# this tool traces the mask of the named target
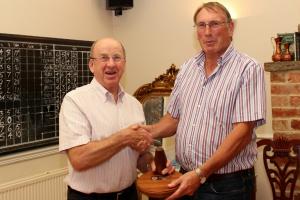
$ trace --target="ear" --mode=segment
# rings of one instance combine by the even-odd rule
[[[233,36],[234,28],[234,23],[232,20],[230,23],[229,21],[228,27],[229,29],[228,30],[230,35]]]
[[[91,58],[89,61],[89,64],[88,65],[91,72],[94,73],[94,63]]]

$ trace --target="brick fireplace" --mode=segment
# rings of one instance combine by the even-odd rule
[[[290,61],[286,62],[279,62],[265,63],[265,71],[271,72],[270,76],[271,82],[270,86],[271,90],[272,118],[272,125],[273,131],[275,135],[282,134],[287,134],[291,137],[300,137],[300,61]]]
[[[270,81],[271,95],[272,117],[272,128],[274,133],[274,137],[284,134],[290,138],[295,138],[300,139],[300,61],[288,61],[284,62],[273,62],[264,64],[265,71],[270,72]],[[294,194],[296,194],[295,199],[300,199],[300,176],[298,176],[298,180],[296,186]]]

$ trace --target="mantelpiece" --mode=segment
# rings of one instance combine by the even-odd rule
[[[264,65],[265,71],[272,72],[285,71],[296,70],[300,70],[300,61],[288,61],[284,62],[273,62],[265,63]]]

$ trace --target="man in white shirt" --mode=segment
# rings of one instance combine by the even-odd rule
[[[94,42],[91,48],[89,67],[94,76],[90,84],[78,88],[66,94],[61,107],[59,121],[59,150],[67,154],[69,162],[69,173],[66,178],[66,182],[68,185],[68,200],[97,199],[116,199],[137,200],[137,195],[135,184],[138,163],[143,163],[138,161],[142,159],[143,152],[148,148],[152,141],[151,135],[147,132],[136,125],[145,122],[142,106],[135,98],[124,92],[119,83],[124,71],[126,62],[125,50],[122,44],[118,41],[112,38],[105,38]]]

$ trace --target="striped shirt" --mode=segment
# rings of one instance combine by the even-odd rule
[[[204,68],[205,56],[203,51],[185,62],[178,73],[174,88],[171,95],[168,111],[173,118],[179,118],[179,122],[176,135],[176,159],[183,168],[187,170],[191,170],[201,165],[211,157],[227,136],[233,130],[233,123],[242,122],[255,121],[256,127],[265,123],[266,110],[264,76],[263,67],[247,55],[237,52],[231,44],[223,55],[218,59],[217,66],[210,76],[206,77]],[[228,173],[252,167],[256,158],[257,151],[256,146],[256,136],[253,130],[252,137],[252,141],[234,158],[226,165],[220,169],[215,173]]]
[[[145,120],[141,104],[133,97],[122,91],[120,93],[116,104],[112,95],[94,79],[91,83],[76,89],[66,94],[61,107],[59,122],[59,150],[62,151],[77,146],[82,145],[94,140],[100,140],[107,137],[123,128],[125,128],[132,124],[144,122]],[[109,159],[95,167],[82,171],[75,171],[69,162],[69,173],[65,180],[70,187],[78,191],[85,193],[106,193],[119,191],[130,186],[136,179],[137,172],[136,168],[137,166],[138,152],[129,147],[125,147]]]

